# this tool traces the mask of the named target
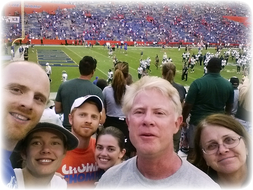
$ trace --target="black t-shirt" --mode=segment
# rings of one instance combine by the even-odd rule
[[[176,88],[179,94],[181,103],[182,103],[185,98],[186,94],[186,88],[185,90],[184,86],[181,85],[174,82],[173,81],[172,85],[175,89]]]

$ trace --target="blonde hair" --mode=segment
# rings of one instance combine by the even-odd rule
[[[240,89],[239,98],[239,104],[246,110],[250,112],[253,112],[253,76],[252,76],[250,81],[249,83],[249,78],[245,79],[244,83]]]
[[[180,116],[182,112],[182,108],[179,95],[177,90],[166,80],[159,77],[153,76],[145,76],[141,78],[141,79],[134,83],[127,89],[123,99],[122,109],[123,113],[127,116],[131,109],[133,105],[134,100],[137,94],[146,90],[155,89],[161,92],[163,95],[168,97],[173,103],[175,111],[177,114],[177,116]]]

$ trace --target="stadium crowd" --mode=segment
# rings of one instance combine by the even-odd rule
[[[92,2],[87,3],[86,2],[71,2],[77,6],[72,9],[57,9],[54,14],[46,12],[37,12],[35,11],[31,14],[25,14],[25,35],[32,39],[70,39],[83,41],[88,40],[104,40],[156,42],[191,42],[196,43],[201,41],[211,43],[247,44],[249,39],[247,37],[250,29],[242,23],[235,22],[222,17],[225,16],[230,16],[249,17],[250,12],[246,5],[238,2],[228,3],[217,2],[215,3],[194,2],[180,3],[171,2],[145,3],[113,2],[106,2],[102,3]],[[21,36],[21,24],[12,24],[10,23],[5,26],[3,34],[5,39],[13,39]]]

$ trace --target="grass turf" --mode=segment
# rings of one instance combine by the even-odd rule
[[[53,52],[57,50],[63,51],[66,55],[74,61],[74,63],[66,63],[66,60],[59,64],[55,64],[52,57],[52,63],[48,61],[52,67],[52,76],[51,74],[52,81],[50,89],[52,93],[57,91],[61,83],[61,78],[62,70],[67,71],[68,75],[68,80],[79,77],[78,62],[85,56],[91,56],[97,60],[97,68],[94,75],[91,80],[91,81],[95,80],[96,75],[100,78],[107,79],[107,71],[113,67],[113,63],[112,59],[108,55],[108,51],[107,47],[99,46],[90,47],[78,46],[73,46],[34,46],[35,49],[29,48],[29,61],[38,62],[38,57],[37,50],[50,50]],[[116,48],[113,54],[116,55],[117,59],[121,61],[129,62],[129,71],[133,77],[133,81],[138,80],[137,73],[137,69],[139,66],[140,54],[143,50],[143,60],[150,56],[151,60],[151,68],[152,72],[148,75],[157,76],[161,76],[161,69],[156,70],[155,63],[155,56],[158,54],[161,65],[162,57],[165,50],[168,57],[172,58],[174,64],[176,65],[177,71],[175,78],[175,82],[179,83],[185,86],[189,86],[194,80],[203,76],[203,64],[202,66],[195,64],[195,73],[190,73],[190,68],[188,71],[188,81],[182,81],[181,78],[182,69],[183,65],[182,60],[182,53],[185,51],[183,46],[180,51],[176,48],[167,48],[163,49],[160,47],[155,48],[153,47],[128,47],[127,54],[123,53],[123,49],[121,50]],[[237,76],[241,80],[243,74],[236,74],[236,66],[231,65],[227,65],[223,71],[221,71],[221,75],[225,78],[228,79],[233,76]],[[216,50],[213,48],[209,48],[206,50],[202,50],[203,55],[208,51],[211,53],[215,53]],[[196,47],[190,50],[191,56],[193,53],[197,54],[198,50]],[[235,60],[232,60],[230,56],[228,63],[235,63]],[[223,49],[221,55],[226,49]]]

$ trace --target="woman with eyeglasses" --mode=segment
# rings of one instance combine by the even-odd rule
[[[250,174],[249,162],[250,140],[247,132],[243,126],[236,120],[231,116],[223,114],[214,114],[207,117],[201,121],[197,127],[194,140],[194,144],[195,148],[193,164],[206,173],[215,181],[222,187],[241,187],[246,185],[248,181]]]

